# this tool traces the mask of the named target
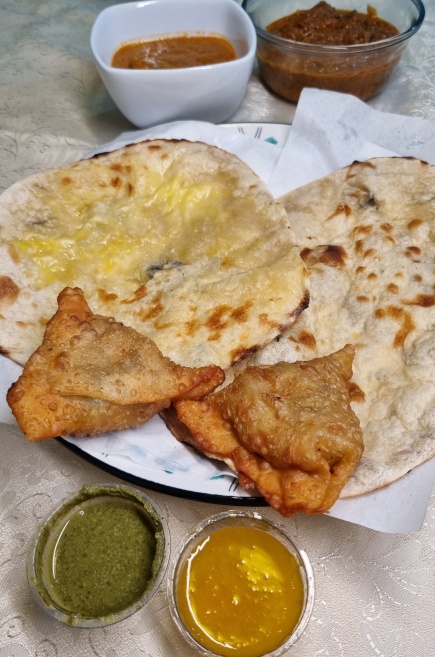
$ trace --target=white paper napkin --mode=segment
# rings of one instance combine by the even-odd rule
[[[373,157],[390,156],[405,156],[418,158],[435,165],[435,122],[422,119],[379,112],[371,108],[356,97],[339,93],[306,88],[301,94],[288,141],[282,151],[273,175],[269,183],[269,189],[276,197],[324,176],[339,168],[350,165],[355,161],[364,161]]]

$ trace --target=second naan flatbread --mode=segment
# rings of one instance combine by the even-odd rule
[[[342,497],[355,496],[383,487],[435,455],[435,167],[415,159],[397,158],[381,158],[350,166],[295,191],[280,199],[286,208],[303,258],[309,270],[311,293],[310,306],[285,333],[249,361],[260,364],[311,359],[333,353],[349,342],[355,346],[352,406],[361,423],[365,446],[363,458],[342,493]]]

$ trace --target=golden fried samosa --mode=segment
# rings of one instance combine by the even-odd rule
[[[326,357],[292,363],[281,362],[274,365],[248,367],[237,375],[231,384],[200,401],[174,401],[177,418],[169,411],[162,414],[176,437],[189,443],[208,456],[223,460],[238,473],[241,484],[246,487],[255,485],[271,506],[286,517],[298,512],[317,513],[326,511],[332,506],[360,459],[363,451],[362,430],[349,402],[349,381],[351,377],[354,348],[347,344],[343,349]]]
[[[224,373],[219,367],[211,366],[192,368],[177,365],[163,355],[152,340],[111,318],[92,314],[80,288],[65,288],[58,297],[58,311],[47,325],[42,345],[31,356],[18,380],[8,391],[7,400],[24,434],[32,441],[68,434],[78,436],[91,435],[138,426],[169,405],[171,400],[185,398],[196,399],[213,391],[224,380]]]

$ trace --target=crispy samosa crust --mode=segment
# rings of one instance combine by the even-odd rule
[[[349,381],[351,377],[354,348],[347,344],[342,350],[328,356],[304,362],[287,363],[282,362],[269,366],[248,367],[237,375],[232,383],[201,401],[176,401],[174,405],[177,415],[176,422],[169,411],[162,414],[177,437],[191,444],[208,456],[223,460],[238,473],[242,485],[248,487],[254,483],[269,504],[284,516],[289,516],[297,512],[316,513],[324,512],[331,508],[360,459],[363,451],[363,439],[359,422],[349,403]],[[182,429],[183,424],[189,433]]]
[[[217,366],[190,368],[177,365],[163,355],[152,340],[111,318],[92,314],[80,288],[65,288],[58,297],[58,310],[47,325],[42,345],[36,350],[25,365],[23,373],[8,391],[7,400],[24,434],[31,441],[63,435],[85,436],[138,426],[169,405],[172,399],[197,399],[213,391],[224,380],[224,372]]]

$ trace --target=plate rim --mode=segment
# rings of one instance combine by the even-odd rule
[[[196,491],[192,491],[182,488],[173,487],[166,484],[142,478],[127,471],[119,469],[107,462],[82,450],[78,445],[69,442],[60,436],[55,439],[67,449],[89,463],[106,472],[123,480],[146,489],[180,498],[219,504],[228,505],[231,501],[233,506],[253,506],[264,507],[269,506],[263,496],[247,496],[243,497],[234,495],[225,495]]]

